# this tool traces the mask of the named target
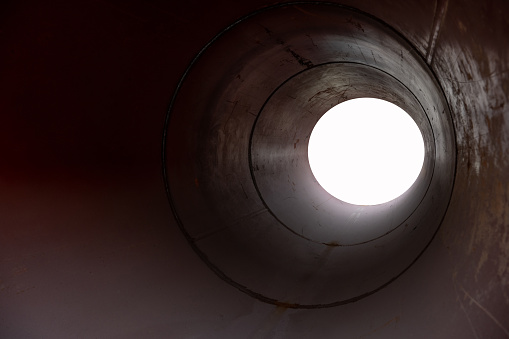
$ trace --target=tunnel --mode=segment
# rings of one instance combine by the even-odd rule
[[[507,122],[509,89],[508,4],[503,1],[309,1],[277,2],[265,1],[100,1],[6,3],[0,15],[2,74],[2,235],[0,239],[0,338],[509,338],[509,126]],[[330,107],[364,97],[383,99],[403,109],[417,125],[425,144],[422,169],[409,189],[393,200],[374,205],[351,204],[334,197],[317,182],[309,163],[308,145],[313,128]]]

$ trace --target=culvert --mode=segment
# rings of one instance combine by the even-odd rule
[[[434,237],[447,209],[453,187],[456,162],[455,134],[449,107],[439,82],[418,51],[394,29],[376,18],[353,8],[333,4],[300,2],[269,7],[247,16],[227,28],[200,52],[182,79],[176,92],[169,112],[165,144],[166,183],[172,209],[181,229],[197,254],[216,274],[234,287],[262,301],[291,308],[321,308],[342,305],[367,297],[388,285],[406,271],[420,256]],[[364,97],[383,99],[403,108],[415,121],[424,138],[425,158],[420,175],[410,189],[394,200],[374,206],[351,205],[333,197],[320,186],[312,175],[308,160],[307,147],[312,129],[323,114],[331,107],[347,100]]]

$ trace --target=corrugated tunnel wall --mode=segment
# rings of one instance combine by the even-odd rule
[[[502,1],[344,1],[331,4],[306,3],[278,4],[267,1],[186,1],[102,1],[7,2],[0,6],[0,198],[0,338],[509,338],[509,112],[508,2]],[[344,99],[370,94],[423,110],[413,118],[422,119],[431,176],[422,175],[422,184],[394,207],[401,219],[412,208],[410,220],[383,234],[292,229],[293,224],[326,216],[306,213],[311,182],[306,182],[301,155],[294,167],[288,165],[288,149],[300,150],[296,140],[286,136],[312,126],[313,120],[277,115],[279,107],[308,105],[313,113],[322,103],[342,95]],[[336,87],[325,93],[316,79],[334,80],[338,87],[347,77],[358,86],[347,96]],[[286,189],[303,205],[283,205],[280,194]],[[295,190],[282,184],[279,175],[288,173],[298,179]],[[366,225],[382,220],[385,212],[369,210]],[[285,133],[271,136],[271,126],[279,126]],[[163,167],[171,193],[168,202]],[[237,103],[222,101],[228,96],[239,98]],[[242,109],[252,118],[237,118]],[[272,224],[288,226],[276,232]],[[318,93],[321,101],[306,100]],[[166,166],[161,161],[163,143]],[[231,193],[240,190],[245,199]],[[343,216],[353,211],[339,209]],[[164,125],[171,106],[169,124]]]

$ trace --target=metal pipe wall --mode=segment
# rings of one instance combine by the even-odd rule
[[[509,338],[509,209],[508,116],[509,78],[507,3],[463,1],[342,1],[326,10],[304,3],[269,10],[270,1],[184,3],[97,1],[9,4],[0,12],[2,133],[0,271],[0,338],[139,337],[168,338]],[[426,207],[411,220],[413,233],[398,224],[386,223],[391,235],[372,241],[376,234],[295,227],[306,218],[327,222],[343,218],[329,215],[338,206],[322,206],[329,214],[306,212],[310,202],[297,200],[320,194],[305,178],[305,138],[317,117],[278,115],[278,107],[298,108],[306,104],[313,113],[337,100],[342,78],[357,79],[356,88],[340,100],[372,93],[397,102],[416,114],[427,139],[428,166],[436,175],[419,179],[437,185],[422,194]],[[167,201],[161,167],[161,144],[166,113],[169,106],[173,115],[166,131],[166,169],[174,210]],[[202,52],[179,85],[180,79],[201,49],[227,27],[231,28]],[[364,226],[369,228],[384,210],[367,212]],[[402,219],[413,199],[402,199]],[[279,195],[291,194],[292,198],[285,206]],[[342,247],[367,241],[370,245]],[[274,134],[271,129],[276,126],[284,132]],[[236,23],[250,13],[260,13]],[[293,132],[302,134],[297,144]],[[289,184],[282,173],[292,176]]]

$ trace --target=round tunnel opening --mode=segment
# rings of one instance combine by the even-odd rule
[[[310,136],[308,147],[308,157],[312,173],[320,185],[335,198],[354,205],[374,205],[386,203],[400,196],[412,186],[418,177],[423,166],[425,151],[424,142],[420,129],[410,115],[398,106],[385,100],[373,98],[358,98],[345,101],[331,108],[318,120]]]
[[[275,6],[246,17],[224,31],[200,53],[182,79],[168,112],[165,141],[165,179],[168,196],[176,220],[193,249],[212,271],[232,286],[264,302],[294,308],[319,308],[343,305],[366,297],[384,288],[409,269],[424,252],[436,233],[447,208],[454,178],[456,152],[453,127],[447,102],[433,74],[417,51],[392,28],[372,17],[354,9],[319,3]],[[342,102],[365,97],[382,99],[401,107],[416,122],[424,141],[424,162],[415,183],[403,194],[390,202],[376,205],[354,205],[334,198],[315,179],[308,161],[309,138],[318,120],[331,108]],[[292,19],[281,22],[281,17]]]

